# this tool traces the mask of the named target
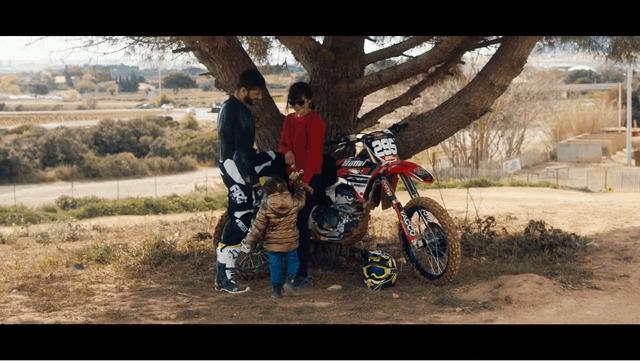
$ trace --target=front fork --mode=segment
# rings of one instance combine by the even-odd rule
[[[408,176],[404,174],[399,174],[400,178],[404,184],[411,198],[412,199],[416,198],[420,196],[416,187],[412,179]],[[428,213],[425,210],[421,209],[419,211],[419,216],[424,223],[428,226],[430,222]]]
[[[388,178],[383,175],[380,178],[380,182],[383,191],[386,195],[391,203],[394,210],[395,211],[400,222],[401,227],[409,243],[412,247],[417,248],[421,246],[419,240],[422,240],[421,235],[417,232],[408,216],[407,215],[401,203],[397,199]],[[410,179],[401,178],[405,182],[405,186],[410,183],[414,193],[410,191],[413,199],[415,194],[417,197],[417,191]],[[399,175],[402,177],[405,175]],[[407,179],[410,182],[406,182]]]

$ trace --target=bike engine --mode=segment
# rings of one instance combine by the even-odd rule
[[[309,218],[309,227],[314,239],[334,241],[339,241],[348,237],[357,226],[364,209],[357,199],[356,191],[351,185],[344,183],[338,183],[326,190],[329,198],[321,204],[314,207]]]

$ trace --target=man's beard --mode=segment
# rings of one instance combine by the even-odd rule
[[[254,106],[255,104],[253,100],[247,95],[244,98],[244,103],[250,106]]]

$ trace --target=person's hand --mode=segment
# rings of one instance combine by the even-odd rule
[[[249,253],[251,252],[251,248],[243,241],[241,244],[240,251],[244,253]]]
[[[306,183],[302,181],[300,181],[300,184],[304,190],[312,195],[313,195],[314,191],[314,189]]]
[[[285,161],[287,165],[291,165],[295,164],[295,157],[291,150],[290,150],[283,156],[285,157]]]
[[[296,182],[301,179],[304,172],[303,168],[299,170],[295,170],[290,173],[289,178],[292,182]]]

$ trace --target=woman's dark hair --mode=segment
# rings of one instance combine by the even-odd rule
[[[288,189],[287,185],[283,179],[277,176],[273,176],[265,181],[263,187],[264,193],[268,196],[275,193],[281,193],[289,190]]]
[[[287,109],[291,102],[296,102],[302,99],[303,96],[311,101],[312,101],[313,97],[312,91],[310,85],[305,82],[296,82],[290,86],[287,99]],[[314,107],[313,102],[310,102],[310,108],[313,109]]]
[[[244,71],[240,74],[236,89],[247,88],[245,89],[252,90],[258,88],[262,89],[266,87],[266,82],[263,76],[258,70],[254,69],[249,69]]]

